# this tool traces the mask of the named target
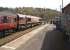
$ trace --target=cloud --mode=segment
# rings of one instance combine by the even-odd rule
[[[26,7],[36,7],[47,8],[56,9],[56,7],[59,11],[60,10],[60,6],[62,2],[62,0],[0,0],[1,2],[0,1],[0,6],[5,7],[14,7],[12,8],[17,7],[21,7],[25,6]],[[70,4],[70,0],[64,0],[64,6],[66,6],[69,2]]]

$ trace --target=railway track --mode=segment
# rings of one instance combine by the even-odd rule
[[[11,41],[16,39],[29,32],[30,32],[35,29],[41,26],[42,25],[37,25],[39,26],[35,26],[31,28],[27,29],[26,30],[14,33],[13,34],[0,39],[0,46],[1,46]]]

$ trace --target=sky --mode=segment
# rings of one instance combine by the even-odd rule
[[[47,8],[53,9],[57,10],[55,9],[60,10],[60,6],[62,2],[62,0],[0,0],[0,7],[8,7],[12,8],[19,7],[33,7],[37,8],[35,7],[42,8]],[[64,0],[64,5],[63,3],[64,7],[69,3],[70,3],[70,0]]]

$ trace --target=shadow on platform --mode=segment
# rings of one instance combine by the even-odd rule
[[[65,41],[64,44],[65,50],[70,50],[70,41]]]
[[[58,30],[55,30],[47,32],[47,34],[45,36],[43,44],[41,50],[64,50],[64,34],[62,33]]]

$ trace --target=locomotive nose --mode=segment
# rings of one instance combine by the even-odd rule
[[[0,31],[4,29],[4,24],[0,24]]]
[[[8,25],[9,27],[7,28],[13,29],[11,28],[15,28],[15,24],[13,23],[9,23]]]

